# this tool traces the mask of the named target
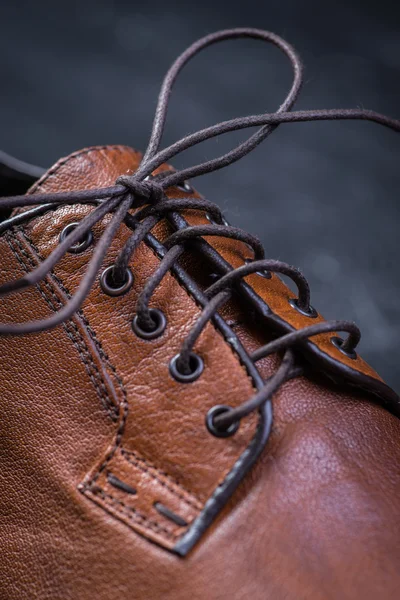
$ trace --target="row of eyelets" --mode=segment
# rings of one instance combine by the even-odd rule
[[[141,324],[137,314],[132,321],[132,329],[137,336],[143,339],[150,340],[155,339],[161,336],[165,330],[167,323],[166,317],[161,310],[154,308],[150,308],[149,311],[151,317],[155,324],[154,328],[150,329],[145,329]],[[204,369],[204,363],[201,357],[194,353],[190,353],[191,373],[182,373],[179,369],[179,355],[176,355],[170,362],[170,373],[176,380],[184,383],[193,382],[200,376]],[[133,283],[133,277],[132,273],[128,268],[125,280],[122,285],[117,285],[112,279],[113,265],[105,269],[100,279],[100,283],[103,291],[109,295],[113,296],[125,294],[131,287]],[[175,187],[186,193],[193,193],[193,189],[187,181],[185,181]],[[146,179],[153,178],[150,174]]]
[[[195,381],[202,373],[204,369],[204,363],[202,357],[192,352],[190,356],[191,369],[190,373],[183,373],[179,368],[179,354],[172,358],[169,365],[170,373],[174,379],[182,383],[189,383]],[[133,320],[132,325],[133,331],[140,337],[144,339],[154,339],[160,336],[164,332],[166,325],[166,319],[164,313],[158,309],[149,308],[150,315],[156,325],[154,329],[148,330],[144,329],[140,324],[137,314]],[[188,182],[184,182],[175,186],[176,188],[185,193],[192,193],[195,191]]]
[[[172,377],[180,383],[189,383],[198,379],[204,370],[204,361],[199,355],[192,352],[190,356],[190,365],[191,369],[189,373],[183,373],[179,368],[179,354],[172,358],[169,365],[169,370]],[[138,337],[148,340],[156,339],[164,333],[167,323],[165,315],[161,310],[154,308],[149,308],[150,315],[155,324],[154,328],[147,330],[141,325],[137,314],[132,321],[132,329]],[[127,269],[124,282],[119,284],[113,280],[113,264],[104,270],[100,279],[100,284],[104,292],[111,296],[118,296],[127,293],[133,284],[134,278],[131,270]],[[225,412],[232,410],[228,405],[216,405],[208,411],[205,421],[208,430],[214,437],[225,438],[234,435],[239,427],[240,423],[236,422],[223,429],[218,427],[215,423],[215,417]],[[90,230],[84,238],[69,249],[70,253],[80,253],[87,249],[93,242],[93,235]],[[306,310],[300,307],[297,299],[290,299],[289,304],[301,314],[310,318],[318,317],[317,311],[310,305]],[[339,337],[332,337],[329,341],[345,355],[353,359],[357,358],[356,352],[343,349],[343,339]],[[60,243],[77,227],[79,223],[70,223],[63,230],[60,237]],[[186,193],[193,193],[193,189],[186,181],[182,184],[175,187]],[[265,278],[271,278],[271,273],[267,271],[257,271],[256,274]],[[206,212],[206,216],[210,223],[219,224],[212,215]],[[227,220],[221,216],[221,221],[224,225],[228,225]],[[245,264],[251,263],[253,259],[245,258]]]
[[[132,329],[137,336],[143,339],[150,340],[160,337],[163,333],[167,324],[166,318],[164,314],[161,310],[154,308],[149,308],[150,315],[155,324],[154,328],[147,330],[141,324],[137,314],[132,321]],[[204,369],[204,363],[202,358],[194,353],[190,353],[190,363],[191,369],[190,373],[183,373],[179,368],[179,355],[176,355],[170,362],[169,370],[172,376],[178,381],[184,383],[194,382],[202,373]],[[127,292],[133,284],[133,276],[130,269],[123,285],[117,287],[112,280],[112,272],[113,266],[109,266],[103,273],[100,280],[102,289],[110,296],[121,295]],[[186,193],[192,193],[195,191],[186,180],[182,184],[176,185],[177,189]],[[148,175],[145,180],[152,178],[152,175]],[[223,220],[224,224],[228,224],[226,220]]]

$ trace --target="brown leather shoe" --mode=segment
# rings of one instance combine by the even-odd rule
[[[270,134],[279,123],[298,120],[348,118],[370,119],[400,131],[400,123],[369,111],[290,111],[301,85],[301,65],[292,47],[272,33],[246,29],[221,32],[200,40],[178,59],[165,80],[149,147],[144,157],[125,145],[87,148],[59,161],[22,196],[1,198],[0,351],[1,396],[0,507],[0,600],[243,599],[356,599],[397,597],[400,584],[400,399],[357,354],[358,328],[345,321],[328,322],[311,306],[307,282],[298,270],[282,262],[266,259],[258,239],[226,223],[216,205],[202,198],[186,180],[237,160]],[[294,68],[294,85],[278,113],[238,119],[189,136],[162,152],[158,150],[170,89],[180,69],[200,48],[227,37],[256,37],[274,43],[288,55]],[[191,145],[225,131],[256,125],[262,128],[228,155],[185,171],[175,171],[164,162]],[[2,193],[20,193],[37,179],[37,171],[3,157]],[[293,295],[277,274],[290,275],[299,289]]]

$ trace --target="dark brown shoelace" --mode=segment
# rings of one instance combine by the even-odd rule
[[[204,327],[230,297],[236,284],[249,274],[257,272],[284,274],[292,278],[298,288],[298,299],[294,301],[293,308],[311,316],[316,314],[310,303],[310,293],[306,278],[295,268],[280,261],[265,259],[263,247],[257,238],[225,222],[218,206],[204,199],[192,198],[193,192],[187,180],[230,165],[250,152],[265,139],[282,123],[319,120],[358,119],[373,121],[399,132],[400,122],[372,111],[357,109],[291,111],[300,91],[303,77],[301,61],[292,46],[275,34],[263,30],[238,28],[209,35],[192,44],[174,63],[165,77],[160,93],[149,144],[138,170],[131,176],[120,176],[112,187],[62,193],[25,195],[0,199],[0,208],[34,207],[12,217],[0,224],[0,235],[62,205],[87,204],[95,205],[93,211],[61,237],[59,245],[36,269],[20,278],[0,285],[0,295],[11,294],[39,283],[68,251],[79,251],[86,248],[91,238],[91,228],[108,214],[112,217],[94,250],[92,258],[76,292],[62,308],[46,319],[18,324],[0,323],[0,335],[23,335],[53,328],[70,318],[80,309],[96,280],[106,254],[122,223],[126,224],[132,231],[114,265],[101,275],[102,288],[108,293],[117,295],[126,291],[132,281],[129,263],[134,252],[158,222],[174,211],[191,210],[206,211],[211,224],[187,227],[174,232],[164,243],[167,251],[154,273],[150,276],[137,300],[133,329],[144,337],[155,337],[163,332],[167,324],[161,312],[149,306],[152,294],[167,273],[185,251],[190,251],[191,241],[207,236],[220,236],[246,242],[254,251],[254,260],[223,275],[205,291],[208,302],[198,320],[183,342],[180,354],[171,361],[170,372],[181,381],[192,381],[202,373],[202,359],[192,350]],[[180,71],[189,60],[205,47],[222,40],[247,37],[260,39],[275,45],[290,59],[294,74],[292,88],[277,112],[237,118],[209,127],[185,137],[163,150],[159,150],[165,123],[171,90]],[[229,435],[235,432],[241,419],[270,400],[282,383],[301,374],[302,370],[296,364],[292,347],[303,340],[322,333],[342,331],[348,333],[347,339],[335,341],[344,353],[353,356],[361,335],[356,325],[347,321],[328,321],[286,334],[258,349],[251,357],[255,362],[275,351],[284,351],[283,358],[277,371],[253,397],[237,408],[215,411],[209,428],[216,435]],[[224,155],[183,170],[152,175],[157,168],[188,148],[221,134],[256,126],[260,128],[245,141]],[[166,194],[175,185],[188,194],[185,198],[168,198]],[[128,211],[137,209],[134,215]]]

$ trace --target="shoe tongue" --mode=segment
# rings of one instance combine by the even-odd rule
[[[30,189],[28,193],[45,193],[96,188],[113,185],[119,176],[125,174],[131,174],[137,169],[143,155],[129,147],[121,145],[109,145],[92,147],[81,150],[61,159],[42,176]]]

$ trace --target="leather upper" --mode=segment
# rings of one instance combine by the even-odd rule
[[[134,286],[127,295],[111,299],[96,285],[76,317],[54,330],[20,338],[0,338],[0,373],[3,384],[0,400],[2,410],[0,472],[3,484],[0,500],[0,541],[5,553],[0,575],[4,583],[4,598],[90,598],[94,589],[99,600],[127,597],[148,598],[280,598],[333,597],[325,586],[339,564],[347,587],[343,597],[355,586],[369,594],[368,577],[347,572],[346,562],[373,555],[384,559],[387,571],[394,574],[399,557],[395,539],[398,532],[399,450],[394,441],[399,433],[399,421],[369,398],[316,376],[311,379],[301,378],[285,384],[274,398],[275,425],[261,459],[215,522],[185,560],[169,554],[192,527],[257,436],[258,415],[244,419],[236,435],[226,439],[211,437],[204,424],[206,411],[217,403],[237,406],[256,392],[256,381],[222,333],[209,323],[195,347],[206,363],[199,380],[186,385],[173,380],[167,367],[202,309],[176,277],[167,274],[150,302],[165,313],[168,327],[161,338],[150,341],[137,338],[131,329],[136,297],[159,260],[154,251],[143,243],[133,257]],[[141,155],[120,145],[86,149],[58,162],[31,190],[48,192],[110,185],[119,175],[134,172]],[[48,212],[24,228],[0,238],[1,252],[7,267],[1,275],[1,282],[30,270],[56,247],[64,225],[78,221],[90,208],[75,205]],[[66,254],[45,282],[23,293],[17,303],[12,295],[1,301],[2,319],[16,322],[45,316],[60,307],[77,287],[93,248],[79,255]],[[271,281],[253,274],[247,281],[261,298],[295,328],[310,324],[289,308],[291,294],[275,275]],[[271,338],[267,326],[245,315],[240,302],[231,302],[221,313],[248,351]],[[211,243],[231,265],[238,266],[249,250],[242,244],[212,239]],[[315,342],[323,352],[346,365],[346,358],[322,336]],[[123,226],[103,265],[111,264],[130,232]],[[347,366],[374,380],[379,376],[359,358]],[[264,379],[276,370],[279,358],[273,355],[259,364]],[[391,591],[391,584],[375,571],[375,590]],[[314,552],[322,555],[323,571],[318,571],[310,558]],[[169,234],[165,222],[156,229],[160,241]],[[161,504],[179,518],[174,521],[156,508]],[[95,244],[105,224],[94,227]],[[194,223],[205,217],[187,214],[186,218]],[[197,264],[186,264],[188,272],[196,270]],[[218,585],[222,579],[225,586],[223,596]],[[246,594],[239,592],[244,577]],[[366,518],[375,513],[374,524]],[[361,510],[357,518],[351,510]],[[343,548],[345,535],[350,542]]]

